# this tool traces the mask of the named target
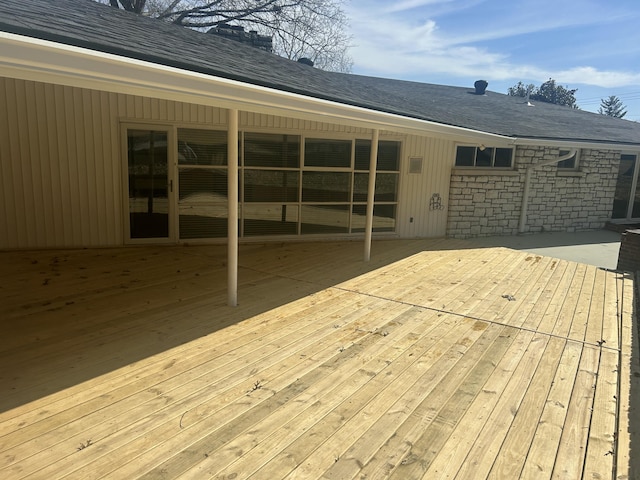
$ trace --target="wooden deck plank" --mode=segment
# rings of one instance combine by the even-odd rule
[[[509,348],[497,363],[495,369],[451,433],[445,448],[440,449],[426,471],[425,476],[433,478],[453,478],[460,467],[477,436],[483,427],[506,385],[512,376],[534,335],[533,332],[520,330],[513,333],[514,338]],[[385,465],[379,460],[383,458],[377,458],[377,466],[372,462],[363,468],[363,472],[367,473],[371,471],[373,477],[379,475],[396,461],[390,456]],[[371,469],[375,466],[375,470]]]
[[[217,353],[222,356],[243,344],[254,339],[258,332],[268,335],[270,330],[275,339],[280,336],[279,329],[290,323],[285,316],[268,315],[267,318],[257,317],[252,327],[244,328],[240,335],[236,335],[233,328],[227,330],[222,337],[218,337],[221,343],[216,345],[215,349],[200,355],[213,356]],[[77,405],[79,394],[83,397],[88,393],[94,390],[98,392],[104,387],[104,382],[109,379],[104,377],[92,382],[92,385],[85,385],[86,389],[81,392],[76,392],[76,397],[72,398],[65,397],[65,392],[61,392],[51,399],[52,404],[58,401],[63,403]],[[329,305],[339,299],[343,292],[326,292],[313,298],[316,303],[325,303]],[[306,319],[311,307],[301,302],[292,306],[297,310],[291,310],[291,314],[297,314]],[[177,349],[175,353],[183,358],[192,347],[185,345]],[[38,377],[32,375],[27,377],[30,384],[34,383],[36,387]],[[63,343],[64,347],[61,352],[53,352],[62,356],[69,346]],[[139,377],[144,373],[136,371],[132,365],[133,372]],[[146,364],[145,369],[153,371],[153,367]],[[43,372],[43,382],[50,373]],[[25,358],[27,362],[37,363],[36,361]],[[109,384],[110,388],[116,388],[116,384]],[[19,418],[20,423],[25,422],[25,418]],[[24,409],[18,409],[16,413],[22,413]],[[27,389],[23,389],[18,392],[23,393]],[[91,364],[94,369],[96,364]],[[1,422],[0,428],[4,426]],[[28,352],[25,356],[29,357]]]
[[[593,278],[589,275],[594,271],[588,265],[582,264],[577,264],[575,277],[566,292],[562,307],[552,327],[548,332],[556,336],[563,337],[568,337],[570,332],[575,312],[578,307],[578,302],[581,298],[581,294],[584,288],[588,293],[592,291],[591,283]]]
[[[491,479],[519,478],[523,468],[546,402],[567,341],[559,338],[551,338],[549,344],[545,350],[543,358],[531,380],[524,398],[519,407],[494,463],[487,477]]]
[[[632,277],[628,275],[501,248],[472,249],[462,240],[375,241],[372,262],[363,263],[361,242],[243,245],[240,258],[240,306],[226,307],[225,246],[155,247],[77,251],[0,253],[7,267],[0,274],[0,332],[6,340],[0,349],[0,478],[249,478],[526,478],[632,477],[639,465],[631,449],[639,435],[633,400],[640,390]]]
[[[613,477],[614,473],[615,447],[617,407],[618,362],[619,358],[618,352],[605,348],[601,348],[599,365],[595,388],[595,396],[593,404],[593,411],[589,431],[589,435],[583,476],[587,478],[606,478]]]
[[[551,478],[555,461],[555,455],[558,449],[577,372],[583,345],[577,342],[566,342],[558,368],[551,384],[551,389],[547,398],[521,473],[521,478],[537,478],[542,479]]]
[[[490,415],[483,429],[479,434],[456,475],[459,478],[486,478],[501,448],[502,443],[521,405],[530,382],[543,356],[549,342],[549,337],[542,334],[535,334],[529,347],[506,387],[500,394],[500,398]]]
[[[494,329],[497,335],[489,340],[493,342],[489,345],[477,344],[478,348],[475,355],[458,362],[456,369],[457,376],[449,375],[441,381],[434,391],[416,410],[416,416],[430,419],[429,423],[414,440],[405,439],[408,449],[393,472],[390,478],[420,478],[429,467],[434,457],[447,442],[452,431],[495,368],[495,359],[501,357],[513,341],[513,328],[503,327],[493,324],[488,329]]]
[[[592,412],[596,378],[598,367],[600,347],[585,346],[582,349],[582,353],[578,371],[575,378],[574,387],[568,407],[564,425],[558,449],[555,453],[555,461],[552,478],[582,478],[589,428]]]
[[[634,302],[629,300],[633,296],[624,295],[625,292],[633,291],[633,284],[629,274],[620,274],[617,278],[618,304],[621,353],[620,358],[620,375],[622,379],[629,378],[630,382],[621,381],[619,388],[619,398],[617,438],[616,445],[616,478],[623,479],[627,478],[632,479],[640,475],[640,459],[638,455],[632,455],[631,445],[636,445],[640,436],[640,421],[638,421],[638,407],[634,397],[640,393],[640,348],[638,344],[638,313],[634,313]],[[636,306],[640,304],[636,300]],[[637,448],[633,449],[637,452]]]
[[[256,381],[260,381],[266,389],[270,383],[256,375],[274,377],[270,382],[276,383],[278,376],[296,375],[295,368],[302,368],[308,363],[306,359],[311,358],[326,349],[326,355],[338,350],[342,343],[349,343],[356,334],[352,332],[341,335],[331,335],[336,329],[333,323],[333,310],[320,309],[325,315],[325,322],[318,326],[311,324],[311,330],[305,335],[302,331],[296,347],[288,350],[272,342],[263,342],[257,339],[243,347],[246,353],[238,352],[236,362],[243,366],[240,370],[232,371],[225,364],[215,365],[205,364],[194,370],[199,376],[187,384],[189,378],[183,378],[177,388],[172,389],[171,385],[159,384],[148,393],[154,394],[156,389],[173,401],[169,403],[161,402],[154,423],[159,438],[168,438],[172,434],[186,434],[187,426],[192,427],[188,435],[194,435],[195,425],[217,411],[216,399],[242,399],[246,392],[251,390]],[[139,440],[136,448],[132,448],[132,440],[136,437],[135,432],[145,425],[134,422],[128,427],[127,419],[122,419],[116,434],[111,433],[108,441],[105,441],[100,453],[104,456],[101,461],[101,471],[106,471],[109,465],[114,465],[114,459],[122,458],[127,453],[117,450],[120,444],[137,455],[141,454],[140,443],[144,438]],[[354,323],[370,309],[351,311]],[[380,315],[392,314],[388,308],[379,308]],[[290,340],[295,339],[280,330],[279,334]],[[134,420],[138,417],[134,410],[130,415]],[[334,348],[329,351],[326,347],[330,344],[335,344]],[[244,356],[248,359],[243,362],[237,362]],[[143,403],[140,408],[148,409],[147,404]],[[326,333],[321,334],[320,326]],[[177,423],[182,428],[176,429]],[[198,428],[204,428],[201,424]]]
[[[308,478],[309,470],[319,469],[325,470],[339,457],[342,450],[346,450],[343,435],[349,432],[351,426],[358,426],[354,419],[359,412],[373,400],[384,410],[388,409],[399,396],[406,395],[411,398],[431,392],[434,387],[450,370],[467,349],[461,342],[470,336],[478,335],[475,321],[462,320],[459,328],[452,329],[448,332],[425,352],[419,355],[405,357],[408,364],[391,365],[386,375],[378,375],[347,402],[343,402],[311,428],[307,430],[271,460],[270,464],[255,473],[252,478]],[[384,395],[382,385],[394,384],[390,394]]]
[[[228,465],[220,461],[220,454],[225,455],[227,448],[209,455],[206,461],[197,466],[186,478],[205,478],[200,474],[207,469],[220,470],[216,476],[233,475],[244,477],[254,472],[269,462],[271,458],[299,439],[303,432],[313,428],[335,409],[337,405],[347,401],[376,376],[395,370],[400,372],[419,359],[422,352],[428,351],[444,336],[449,334],[451,329],[468,329],[461,318],[450,317],[443,322],[437,321],[437,316],[424,317],[429,312],[424,312],[414,318],[410,325],[410,332],[403,337],[400,342],[388,347],[382,355],[372,355],[371,348],[367,349],[367,357],[371,360],[345,372],[333,372],[331,377],[326,377],[311,388],[305,395],[312,393],[311,401],[305,401],[304,395],[300,400],[302,410],[295,419],[282,411],[280,416],[270,415],[269,422],[277,421],[284,415],[284,417],[272,434],[257,437],[254,429],[240,436],[234,442],[230,442],[229,447],[238,446],[238,442],[250,443],[253,438],[257,443],[254,448],[241,450],[243,454]],[[326,396],[323,392],[327,381],[333,386],[328,389]],[[356,375],[363,376],[364,382],[354,382]],[[433,319],[427,326],[423,322],[428,318]],[[332,377],[342,381],[341,383],[332,381]]]
[[[606,293],[606,273],[602,270],[597,270],[589,310],[589,317],[586,324],[584,340],[593,345],[601,345],[616,349],[618,348],[618,340],[617,336],[607,339],[603,338],[605,297]],[[611,321],[614,321],[612,316]]]
[[[528,318],[523,324],[523,328],[531,329],[535,331],[548,333],[552,332],[563,305],[564,305],[569,289],[576,278],[579,264],[559,261],[554,268],[560,277],[556,276],[552,277],[555,282],[552,286],[552,291],[543,297],[548,301],[537,304],[534,310],[535,314]]]
[[[385,336],[370,332],[344,351],[354,351],[342,362],[334,362],[315,363],[315,367],[297,381],[295,376],[289,379],[290,383],[301,383],[300,392],[291,401],[294,406],[274,405],[271,399],[259,406],[248,411],[245,415],[246,419],[238,419],[239,425],[224,425],[217,429],[210,429],[201,438],[195,438],[188,432],[189,439],[188,443],[183,442],[174,450],[175,454],[169,458],[165,456],[160,458],[160,463],[146,475],[150,478],[160,476],[160,472],[183,473],[195,465],[197,470],[211,466],[211,460],[217,468],[225,467],[224,458],[234,460],[238,458],[238,452],[247,451],[238,446],[238,441],[234,442],[235,438],[244,436],[240,443],[248,437],[248,442],[252,445],[261,431],[259,426],[264,425],[279,427],[296,415],[298,409],[305,409],[315,404],[307,401],[316,398],[316,402],[324,397],[323,392],[333,390],[336,382],[341,382],[346,392],[340,391],[338,395],[344,395],[353,388],[370,380],[372,373],[369,368],[361,368],[371,349],[375,352],[388,350],[388,335],[402,335],[404,323],[413,324],[411,317],[417,313],[409,307],[404,307],[402,313],[383,327],[393,332]],[[274,396],[280,394],[281,390],[275,390]],[[285,391],[290,386],[283,383]],[[381,364],[374,359],[378,368]]]
[[[190,358],[182,353],[180,366],[182,370],[177,372],[173,363],[171,371],[173,378],[181,384],[192,378],[197,378],[198,373],[202,371],[210,372],[207,368],[215,362],[218,370],[223,371],[231,360],[253,355],[256,347],[252,344],[256,341],[257,330],[233,339],[227,348],[214,347],[214,351],[220,349],[219,355],[212,355],[212,351],[202,352]],[[122,399],[130,399],[131,394],[138,391],[143,392],[162,385],[165,391],[171,390],[166,381],[161,384],[157,370],[152,369],[148,377],[144,377],[141,372],[136,372],[136,382],[127,384],[125,391],[120,394]],[[296,328],[298,333],[304,332],[304,324],[299,324],[288,322],[277,322],[268,326],[263,324],[260,331],[265,333],[259,341],[266,344],[277,340],[284,335],[286,337],[292,333],[292,328]],[[330,315],[341,308],[340,303],[340,296],[334,296],[328,301],[326,306],[319,311],[324,315]],[[49,418],[47,422],[41,421],[32,426],[41,437],[46,431],[46,425],[60,425],[62,420],[54,416]],[[113,396],[109,397],[109,407],[122,411],[132,408],[135,404],[120,405]],[[108,418],[111,414],[108,408],[98,408],[94,405],[88,405],[86,410],[97,409],[100,413]],[[365,315],[368,310],[364,304],[361,311],[353,312],[353,316]],[[23,434],[27,436],[31,434],[30,427],[23,425],[21,430]],[[317,326],[312,323],[306,325],[314,333],[318,332]],[[84,412],[74,407],[73,411],[82,418],[84,418]],[[176,374],[185,372],[189,375],[177,378]],[[157,397],[157,393],[150,391],[151,398]],[[308,314],[307,318],[312,321],[317,318]],[[323,324],[326,333],[331,328]],[[224,342],[225,338],[221,336],[220,341]],[[275,350],[279,347],[274,346],[271,350]],[[185,362],[187,358],[192,361]],[[142,380],[150,380],[146,383]],[[68,432],[73,431],[69,427]],[[332,310],[331,304],[335,305]],[[229,370],[224,373],[229,374]]]

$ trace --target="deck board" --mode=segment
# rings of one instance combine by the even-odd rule
[[[0,386],[0,478],[267,478],[401,478],[633,478],[639,429],[634,417],[639,389],[637,322],[631,275],[501,248],[479,248],[460,240],[374,241],[372,262],[363,263],[361,243],[244,244],[240,249],[239,307],[226,307],[226,249],[222,246],[163,247],[0,253],[5,268],[0,274]]]

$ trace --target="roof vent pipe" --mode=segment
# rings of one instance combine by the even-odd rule
[[[486,80],[477,80],[474,84],[475,90],[475,94],[478,95],[483,95],[485,94],[488,83]]]

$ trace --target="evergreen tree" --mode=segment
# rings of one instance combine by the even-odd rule
[[[622,118],[626,115],[627,111],[625,106],[619,98],[614,95],[612,95],[607,98],[603,98],[601,101],[601,105],[598,111],[599,114],[601,114],[617,118]]]

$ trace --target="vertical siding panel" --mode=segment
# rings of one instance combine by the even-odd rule
[[[15,132],[11,136],[16,139],[16,147],[14,161],[18,161],[21,168],[17,172],[19,176],[16,179],[20,186],[20,200],[19,223],[21,236],[20,243],[26,245],[34,245],[36,241],[35,230],[35,217],[32,213],[35,209],[32,186],[30,184],[33,180],[32,165],[30,161],[29,134],[29,129],[27,117],[27,110],[25,82],[21,81],[15,81],[15,96],[14,115],[17,120]]]
[[[151,103],[151,99],[147,97],[141,97],[142,99],[142,107],[141,118],[145,119],[149,119],[152,118]]]
[[[72,126],[71,122],[72,115],[70,102],[71,100],[70,87],[64,87],[59,85],[54,87],[56,93],[55,97],[57,133],[59,141],[59,182],[61,199],[60,199],[63,215],[64,244],[68,246],[73,244],[75,236],[74,230],[74,214],[77,214],[77,208],[72,199],[70,182],[71,174],[71,165],[70,161],[71,155],[70,129]]]
[[[14,248],[19,246],[18,223],[17,206],[15,201],[16,197],[16,183],[17,173],[16,163],[20,160],[14,157],[15,151],[14,147],[15,131],[15,118],[10,115],[11,106],[15,101],[14,80],[0,78],[0,184],[2,191],[4,214],[0,228],[0,248]]]
[[[37,102],[37,94],[34,81],[25,82],[26,108],[25,112],[28,131],[28,141],[29,147],[28,160],[31,166],[31,181],[28,187],[31,191],[31,195],[33,200],[33,215],[35,220],[33,233],[34,241],[36,246],[46,246],[46,229],[49,221],[46,217],[44,209],[45,205],[43,189],[46,182],[45,174],[43,171],[46,159],[43,159],[46,149],[41,148],[38,117],[40,113],[40,109]]]
[[[161,100],[159,104],[159,110],[158,114],[159,118],[163,120],[167,120],[168,118],[168,101],[166,100]]]
[[[96,113],[93,108],[94,104],[95,91],[83,89],[82,91],[83,133],[84,140],[83,144],[84,148],[80,153],[79,161],[85,165],[85,176],[80,178],[80,185],[85,185],[81,190],[82,193],[81,200],[87,204],[86,216],[83,217],[83,224],[87,226],[86,237],[83,237],[83,241],[93,245],[99,237],[99,229],[98,224],[101,220],[98,215],[97,200],[98,196],[97,187],[98,177],[97,173],[96,144],[97,139],[94,136],[96,119],[95,116]]]
[[[151,118],[156,119],[158,119],[159,107],[159,100],[154,98],[153,98],[151,99],[150,100],[150,114]]]
[[[106,223],[105,192],[105,173],[104,171],[106,159],[103,151],[103,146],[106,139],[102,135],[102,125],[109,120],[104,118],[102,107],[101,92],[92,89],[90,94],[89,113],[89,117],[92,123],[87,123],[87,133],[86,137],[90,148],[88,158],[91,162],[93,171],[91,172],[87,182],[89,186],[89,192],[93,203],[90,212],[92,231],[92,236],[91,243],[94,245],[103,245],[105,236],[108,229]]]
[[[46,126],[46,140],[49,162],[49,194],[47,200],[50,204],[53,227],[52,231],[47,232],[47,236],[49,240],[48,245],[55,246],[59,246],[64,245],[64,212],[59,192],[61,192],[60,183],[59,127],[56,121],[56,94],[55,87],[50,84],[43,84],[43,103],[46,115],[41,116],[41,120],[45,122]]]
[[[121,115],[118,105],[118,100],[121,95],[109,94],[109,116],[110,120],[109,124],[110,132],[110,152],[112,160],[110,169],[111,175],[109,186],[111,190],[110,197],[112,201],[113,209],[110,211],[113,216],[113,230],[109,239],[109,243],[114,244],[122,243],[124,238],[122,210],[122,198],[123,194],[122,175],[123,162],[126,160],[121,157],[121,144],[119,124],[118,120]]]
[[[87,198],[87,185],[82,183],[81,179],[86,179],[87,173],[86,164],[83,160],[85,149],[84,133],[83,108],[82,103],[83,99],[82,90],[78,89],[72,89],[70,96],[71,100],[70,110],[68,118],[73,128],[73,132],[68,132],[70,161],[70,188],[72,204],[77,206],[77,214],[72,216],[72,220],[74,224],[74,244],[79,245],[84,244],[89,239],[89,227],[84,220],[88,215],[87,203],[82,200]]]
[[[143,98],[138,96],[133,97],[134,101],[135,109],[134,117],[138,119],[143,119],[144,117],[144,103]]]
[[[38,143],[38,151],[37,155],[40,166],[41,181],[42,185],[41,192],[41,203],[38,205],[45,222],[38,224],[39,245],[50,247],[56,244],[55,226],[54,205],[53,201],[54,193],[54,187],[52,183],[52,164],[56,159],[50,147],[47,104],[44,84],[39,82],[33,83],[35,108],[33,122],[36,126],[37,138],[33,143]]]

